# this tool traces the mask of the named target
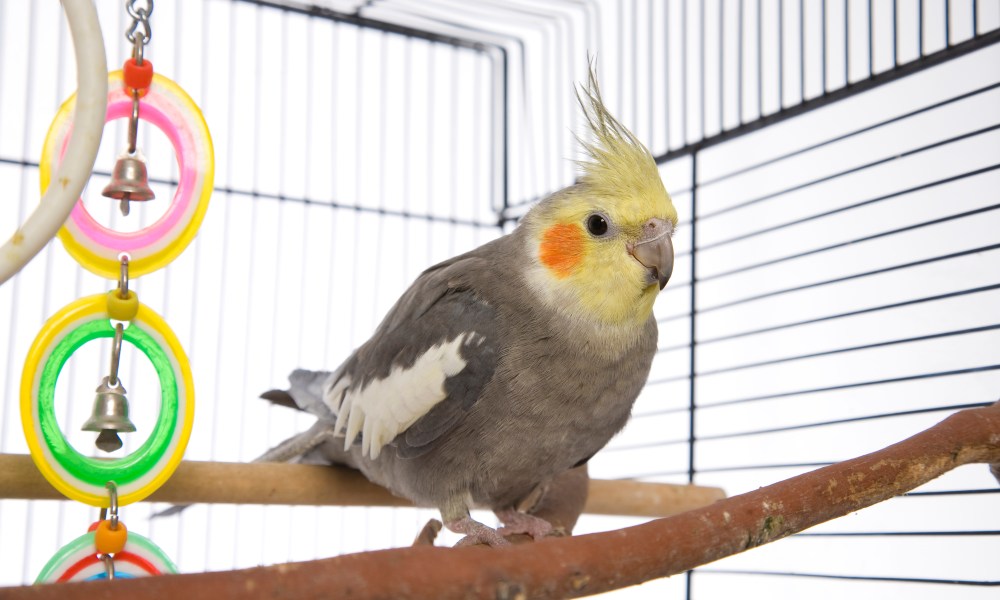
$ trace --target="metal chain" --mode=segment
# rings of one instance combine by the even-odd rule
[[[133,20],[130,26],[126,31],[126,37],[129,41],[134,43],[139,36],[143,45],[148,44],[151,38],[151,28],[148,20],[152,13],[154,8],[153,0],[125,0],[126,11]]]

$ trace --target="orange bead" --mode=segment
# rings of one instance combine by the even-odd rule
[[[144,59],[141,66],[137,64],[134,58],[130,58],[124,62],[123,71],[123,79],[125,87],[130,90],[136,89],[143,93],[151,84],[153,77],[153,66],[151,61]]]
[[[125,546],[127,539],[127,530],[124,524],[120,520],[116,530],[111,530],[111,524],[109,520],[100,521],[95,532],[95,546],[98,554],[114,554],[121,551]]]

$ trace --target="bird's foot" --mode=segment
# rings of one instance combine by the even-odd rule
[[[460,519],[446,522],[445,526],[452,531],[466,535],[455,546],[462,546],[480,544],[484,544],[494,547],[501,547],[510,545],[510,543],[496,530],[479,522],[474,520],[470,516],[466,516]]]
[[[522,512],[516,510],[512,508],[501,510],[494,512],[504,526],[499,529],[498,533],[504,536],[516,534],[526,534],[537,540],[550,535],[553,531],[552,525],[544,519]]]

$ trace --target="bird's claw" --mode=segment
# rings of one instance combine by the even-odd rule
[[[485,525],[467,516],[460,519],[444,523],[447,528],[457,533],[465,534],[466,537],[462,538],[456,545],[456,547],[480,544],[484,544],[494,547],[501,547],[510,545],[510,542],[503,537],[497,530]]]
[[[536,516],[521,512],[512,508],[494,512],[504,526],[498,529],[498,533],[504,536],[519,534],[526,534],[531,536],[535,541],[553,534],[553,526],[546,520]]]

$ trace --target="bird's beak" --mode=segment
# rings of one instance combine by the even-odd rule
[[[672,273],[674,258],[674,252],[671,238],[672,224],[668,221],[657,218],[652,218],[643,225],[642,235],[639,240],[629,247],[629,252],[637,261],[648,269],[649,284],[658,283],[661,290],[665,287]]]

